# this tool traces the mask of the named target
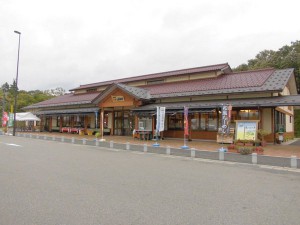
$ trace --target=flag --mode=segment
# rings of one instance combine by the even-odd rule
[[[188,125],[189,127],[188,120],[188,107],[184,107],[184,135],[188,136],[189,134]]]
[[[8,119],[9,121],[8,113],[7,112],[3,112],[2,119],[2,127],[5,127],[7,123]]]
[[[165,116],[165,107],[158,107],[160,108],[159,111],[160,115],[159,116],[159,121],[160,119],[159,124],[159,132],[164,131]]]

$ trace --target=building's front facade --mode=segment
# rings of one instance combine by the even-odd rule
[[[101,130],[110,135],[132,135],[133,130],[146,130],[154,134],[156,119],[156,106],[166,107],[166,116],[164,130],[162,136],[168,138],[182,138],[184,130],[183,106],[189,107],[189,139],[208,139],[215,140],[221,124],[221,106],[227,104],[232,105],[231,120],[230,126],[235,130],[237,121],[257,121],[257,127],[270,132],[266,140],[273,141],[279,129],[283,129],[285,133],[293,136],[294,130],[294,106],[300,105],[300,97],[297,93],[293,69],[286,69],[280,70],[270,69],[242,72],[233,72],[229,65],[225,63],[216,65],[145,75],[84,85],[77,88],[71,89],[72,93],[29,106],[25,108],[41,117],[41,130],[75,132],[79,129],[88,130]]]

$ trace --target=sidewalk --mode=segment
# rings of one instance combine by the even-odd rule
[[[300,158],[300,145],[289,145],[292,143],[300,139],[293,139],[295,140],[285,143],[281,144],[277,144],[269,143],[264,149],[264,155],[286,157],[297,156],[297,158]],[[216,151],[222,147],[227,147],[229,144],[220,144],[215,141],[201,140],[192,140],[194,141],[189,141],[185,144],[190,148],[193,148],[197,150],[201,150]],[[152,140],[146,141],[148,140],[138,140],[128,136],[104,136],[105,141],[109,142],[113,141],[116,143],[122,143],[124,144],[128,142],[132,144],[141,145],[148,144],[146,145],[151,146],[156,142]],[[77,134],[59,133],[36,132],[32,135],[50,136],[54,136],[59,137],[63,136],[66,138],[70,138],[74,137],[76,139],[82,139],[93,140],[96,138],[93,136],[89,136],[87,135],[81,136]],[[169,146],[172,148],[181,148],[184,144],[183,139],[167,139],[163,140],[158,141],[161,147],[165,147]],[[23,133],[31,134],[27,132]]]

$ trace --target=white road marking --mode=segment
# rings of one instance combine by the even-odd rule
[[[4,143],[5,145],[18,147],[22,147],[23,146],[11,143]]]

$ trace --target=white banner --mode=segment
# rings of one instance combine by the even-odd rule
[[[165,112],[166,108],[164,107],[160,107],[159,114],[160,112],[159,118],[160,122],[159,120],[159,132],[164,131],[165,116]]]

